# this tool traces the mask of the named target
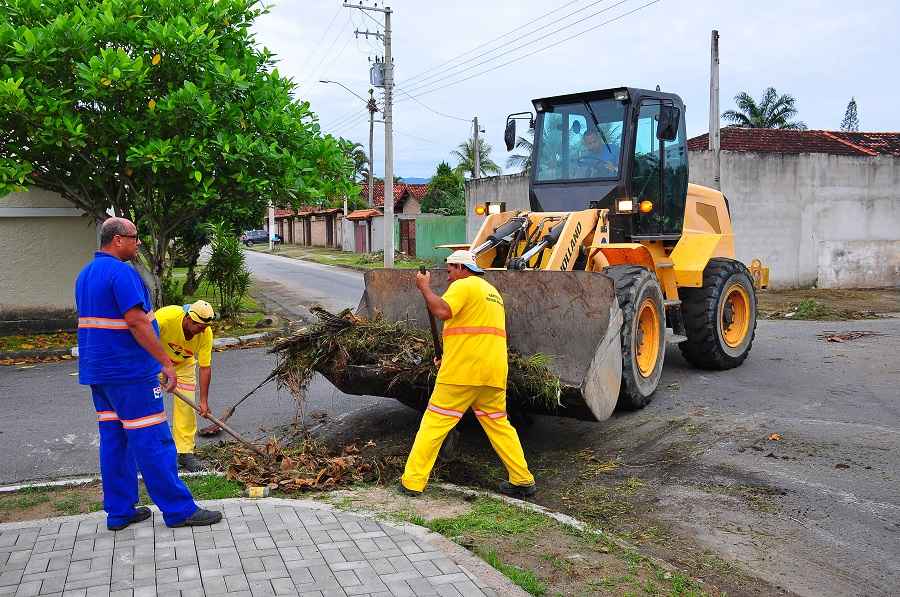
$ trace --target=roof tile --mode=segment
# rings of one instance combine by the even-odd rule
[[[726,127],[720,130],[720,146],[722,150],[743,152],[810,153],[822,153],[836,155],[851,155],[860,156],[891,155],[900,156],[900,133],[881,132],[877,133],[851,133],[840,131],[808,130],[802,131],[778,129],[761,129],[734,127]],[[708,134],[703,134],[688,140],[688,150],[693,151],[708,150]]]

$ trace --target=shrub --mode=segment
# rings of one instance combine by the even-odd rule
[[[210,240],[211,253],[202,276],[214,290],[219,306],[219,317],[224,318],[233,318],[239,314],[242,301],[250,287],[250,273],[246,267],[244,254],[238,237],[222,222],[207,224],[205,228]]]

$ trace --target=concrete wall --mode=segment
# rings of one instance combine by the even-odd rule
[[[410,196],[406,201],[403,206],[401,214],[409,214],[413,215],[421,213],[421,206],[419,201],[414,197]]]
[[[356,222],[345,218],[340,220],[341,247],[342,251],[349,252],[356,252],[355,241],[355,230]]]
[[[825,288],[880,287],[900,286],[900,158],[887,156],[871,157],[838,156],[823,154],[770,154],[722,151],[722,190],[729,199],[736,238],[735,245],[738,258],[746,262],[758,257],[770,267],[772,287],[805,287],[814,285]],[[690,152],[690,182],[709,185],[712,180],[710,151]]]
[[[471,241],[475,237],[485,218],[475,214],[474,209],[477,204],[487,202],[505,202],[507,210],[529,210],[528,185],[528,175],[524,173],[517,174],[466,180],[465,184],[466,206],[466,240]]]
[[[21,193],[16,193],[0,198],[0,302],[0,332],[27,329],[54,327],[60,324],[70,325],[74,319],[74,281],[79,271],[91,258],[97,246],[97,229],[93,222],[58,195],[36,189]]]

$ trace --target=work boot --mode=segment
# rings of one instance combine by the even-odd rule
[[[398,488],[399,492],[407,496],[412,497],[416,497],[420,496],[423,492],[410,489],[404,486],[402,482],[398,484]]]
[[[129,525],[143,521],[151,517],[152,513],[150,509],[146,507],[138,507],[135,509],[135,513],[127,522],[117,525],[107,525],[108,530],[113,531],[118,531],[127,528]]]
[[[178,456],[178,465],[180,469],[189,472],[198,472],[204,470],[204,466],[198,458],[192,453],[180,453]]]
[[[520,499],[534,495],[536,492],[536,484],[533,484],[525,486],[513,484],[507,481],[502,481],[499,486],[499,490],[502,494]]]
[[[189,526],[208,526],[218,523],[222,518],[222,513],[218,511],[213,511],[200,508],[182,522],[168,526],[171,528],[175,528]]]

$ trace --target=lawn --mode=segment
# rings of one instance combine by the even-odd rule
[[[270,330],[272,327],[256,328],[257,323],[265,318],[265,313],[254,298],[248,293],[241,302],[241,313],[238,318],[230,320],[215,320],[212,325],[215,337],[236,336]],[[199,299],[209,301],[218,314],[219,308],[219,302],[212,287],[203,280],[194,294],[184,296],[184,303],[190,303]],[[172,273],[173,279],[182,284],[186,280],[187,268],[173,268]]]

